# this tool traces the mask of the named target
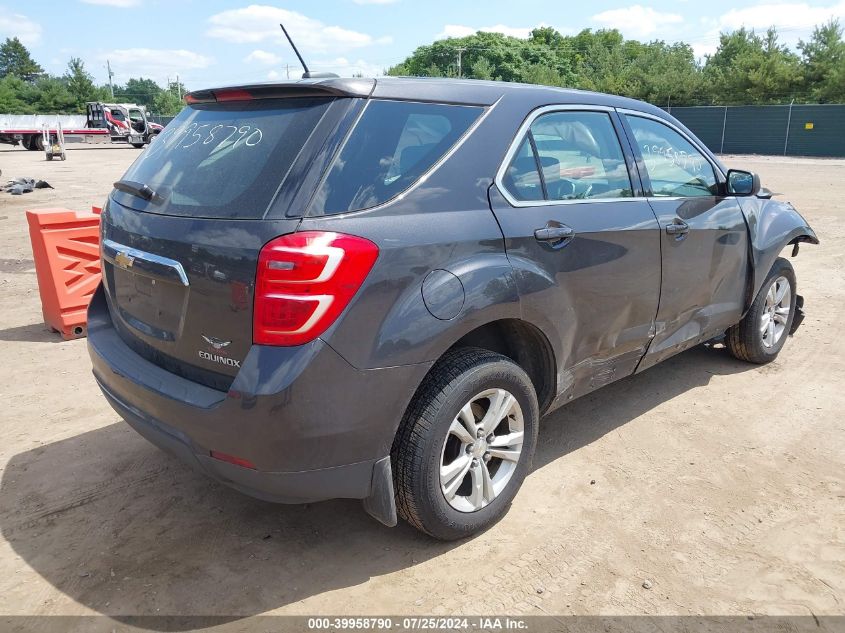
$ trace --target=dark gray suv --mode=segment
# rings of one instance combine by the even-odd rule
[[[758,364],[774,359],[803,316],[793,268],[779,254],[788,245],[819,240],[791,204],[774,201],[753,173],[726,169],[683,125],[655,106],[603,94],[506,83],[429,79],[329,79],[221,88],[189,93],[186,107],[116,183],[102,215],[103,282],[90,305],[88,342],[96,379],[110,404],[144,437],[219,480],[257,498],[292,503],[341,497],[362,499],[367,512],[389,526],[400,516],[432,536],[450,540],[472,534],[501,518],[531,467],[540,416],[574,399],[721,334],[733,355]]]

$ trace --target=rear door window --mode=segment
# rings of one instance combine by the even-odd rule
[[[409,188],[440,159],[444,156],[480,115],[484,108],[478,107],[382,100],[373,100],[369,104],[335,160],[311,205],[310,215],[332,214],[364,209],[384,203]]]
[[[502,172],[501,185],[513,201],[520,202],[545,200],[550,202],[572,200],[627,198],[633,195],[631,180],[619,140],[609,115],[603,111],[559,110],[539,115],[531,124],[507,168]]]
[[[324,98],[292,99],[260,99],[227,103],[197,104],[185,108],[151,144],[129,169],[122,179],[147,185],[157,195],[150,201],[115,189],[112,195],[119,204],[151,213],[180,216],[231,219],[261,219],[293,163],[333,100]]]
[[[504,175],[503,180],[505,187],[517,201],[539,201],[544,199],[544,193],[537,164],[537,160],[530,142],[530,138],[526,135]]]

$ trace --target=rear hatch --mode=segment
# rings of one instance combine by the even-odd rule
[[[359,100],[327,95],[289,98],[254,98],[246,91],[213,92],[183,110],[152,143],[115,186],[103,215],[102,246],[104,281],[112,319],[123,340],[143,357],[185,378],[222,390],[228,389],[252,343],[253,294],[257,261],[261,247],[273,238],[296,230],[299,212],[304,207],[325,155]]]

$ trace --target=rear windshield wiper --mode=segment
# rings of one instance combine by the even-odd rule
[[[114,188],[120,191],[140,198],[149,201],[156,203],[160,200],[155,191],[146,184],[132,181],[122,180],[113,183]]]

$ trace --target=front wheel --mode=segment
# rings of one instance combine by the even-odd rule
[[[527,374],[509,358],[489,351],[475,348],[464,348],[449,353],[437,362],[419,389],[400,425],[391,453],[398,512],[406,521],[430,535],[443,540],[454,540],[476,533],[495,523],[504,515],[530,469],[536,443],[539,416],[536,392]]]
[[[778,258],[769,273],[751,307],[741,322],[726,331],[726,345],[731,354],[741,360],[758,364],[768,363],[775,359],[783,347],[790,332],[795,317],[797,290],[796,278],[792,265],[785,258]]]

